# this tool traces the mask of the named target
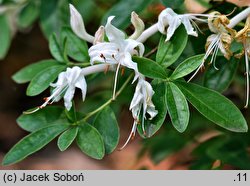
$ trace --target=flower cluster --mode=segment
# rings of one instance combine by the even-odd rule
[[[233,54],[230,50],[231,44],[235,36],[239,42],[243,42],[245,57],[246,55],[246,62],[247,74],[249,74],[248,65],[248,58],[250,54],[249,42],[250,36],[250,17],[248,20],[245,28],[236,35],[236,31],[228,27],[229,20],[225,15],[221,15],[218,11],[210,14],[176,14],[172,9],[168,8],[162,11],[158,18],[158,22],[150,28],[144,31],[144,23],[134,11],[131,15],[131,21],[135,30],[133,34],[128,36],[122,31],[115,27],[112,23],[114,16],[108,17],[106,25],[99,27],[94,36],[87,33],[83,20],[80,14],[73,5],[70,5],[70,20],[71,28],[78,37],[92,44],[88,51],[90,58],[90,66],[83,68],[78,67],[68,68],[66,71],[59,74],[57,82],[51,85],[54,89],[50,97],[46,98],[44,103],[39,107],[35,111],[44,107],[48,104],[60,100],[63,96],[66,109],[70,110],[72,106],[72,100],[75,92],[75,88],[81,89],[84,102],[87,90],[87,85],[85,77],[90,74],[110,70],[115,71],[113,95],[112,99],[116,99],[116,91],[118,75],[121,68],[128,68],[133,70],[135,75],[133,83],[137,81],[135,92],[130,107],[134,121],[130,135],[122,148],[126,146],[130,139],[134,137],[137,130],[138,123],[142,125],[142,130],[146,136],[144,121],[146,119],[152,120],[158,113],[152,100],[154,91],[150,83],[146,81],[145,77],[139,72],[137,64],[133,60],[132,56],[137,56],[142,57],[145,49],[142,41],[144,41],[154,33],[158,31],[166,35],[166,43],[170,40],[179,26],[183,24],[188,35],[198,36],[198,26],[195,21],[206,23],[213,34],[207,38],[206,49],[206,53],[202,63],[197,69],[191,78],[191,80],[204,65],[207,58],[211,55],[211,63],[215,64],[215,59],[219,49],[228,60]],[[247,85],[250,82],[247,77]],[[246,89],[249,91],[249,84]],[[150,117],[148,119],[146,115]],[[248,97],[247,102],[248,105]]]

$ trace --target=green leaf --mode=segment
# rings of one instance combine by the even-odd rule
[[[150,137],[154,135],[161,127],[165,119],[167,112],[166,93],[166,84],[163,82],[159,80],[153,80],[151,84],[152,84],[152,87],[155,92],[155,93],[152,98],[152,100],[155,106],[155,108],[158,112],[158,113],[155,118],[154,118],[151,120],[145,120],[145,126],[146,136],[145,136],[142,129],[142,125],[138,125],[138,131],[141,137],[145,138],[145,137],[149,138]]]
[[[43,60],[33,64],[31,64],[27,66],[15,73],[12,77],[13,80],[17,83],[22,84],[20,83],[25,83],[30,81],[40,72],[46,68],[53,66],[59,65],[57,64],[59,63],[55,60],[50,59],[46,60]]]
[[[77,122],[77,115],[75,107],[75,104],[73,100],[72,102],[72,106],[70,110],[68,111],[65,107],[65,114],[70,122],[75,123],[73,122]]]
[[[66,69],[66,66],[60,65],[56,65],[58,66],[52,66],[45,69],[36,75],[31,81],[27,89],[27,90],[26,94],[29,96],[35,96],[39,94],[49,87],[50,83],[51,83],[58,77],[59,73]]]
[[[188,37],[185,29],[183,25],[180,25],[178,29],[175,32],[171,39],[167,42],[165,42],[166,38],[166,36],[164,35],[162,36],[159,44],[158,49],[156,56],[156,62],[161,65],[165,67],[167,67],[174,63],[176,61],[183,51],[187,43]]]
[[[52,55],[55,59],[61,62],[64,62],[65,61],[64,58],[63,52],[58,42],[55,34],[54,34],[50,36],[49,41],[49,48]]]
[[[234,58],[231,58],[230,61],[228,61],[223,57],[221,57],[216,60],[218,65],[219,70],[217,70],[211,66],[206,70],[203,83],[205,87],[215,90],[219,92],[222,92],[227,89],[229,85],[230,85],[237,70],[237,69],[239,62],[239,61]]]
[[[97,4],[100,2],[88,0],[81,1],[77,0],[71,0],[71,2],[76,8],[82,16],[84,23],[88,24],[91,20],[92,21],[93,16],[99,16],[99,14],[103,15],[103,13],[98,11],[98,10],[103,8]]]
[[[113,5],[111,9],[104,15],[102,21],[102,25],[105,25],[108,17],[111,16],[116,16],[116,17],[113,22],[115,26],[121,29],[124,29],[128,27],[130,23],[130,20],[131,12],[134,11],[137,13],[138,13],[145,9],[152,1],[153,0],[135,0],[137,1],[131,0],[120,0],[117,4]]]
[[[85,62],[89,61],[88,48],[87,43],[78,37],[73,33],[69,27],[64,27],[62,30],[61,37],[63,38],[67,38],[67,46],[66,51],[68,56],[69,56],[73,59],[80,62]]]
[[[159,164],[162,160],[164,160],[171,155],[181,150],[186,144],[190,142],[186,137],[188,137],[187,136],[177,132],[177,131],[172,128],[170,128],[166,130],[163,130],[152,138],[144,140],[143,139],[144,145],[144,147],[149,154],[151,159],[155,164]]]
[[[0,42],[1,40],[0,49],[0,59],[3,59],[6,55],[10,46],[11,40],[11,31],[9,26],[8,23],[6,16],[2,15],[0,15]]]
[[[40,26],[46,38],[49,38],[52,33],[54,33],[59,34],[62,27],[67,26],[69,26],[69,1],[67,0],[43,0],[41,1],[40,20]]]
[[[58,143],[57,143],[59,148],[61,151],[65,151],[72,143],[76,137],[78,132],[78,127],[73,127],[67,130],[62,134],[60,136],[58,139]]]
[[[87,155],[95,159],[101,159],[104,157],[105,151],[104,143],[101,134],[95,128],[87,123],[80,123],[83,124],[79,127],[79,131],[77,137],[77,143],[82,152],[83,152]]]
[[[37,18],[39,14],[39,2],[37,1],[30,1],[20,12],[18,18],[18,22],[17,22],[19,27],[24,28],[25,28],[31,25]]]
[[[40,129],[45,127],[49,125],[58,124],[65,124],[69,123],[64,113],[64,109],[60,107],[56,106],[48,106],[34,113],[30,114],[22,114],[17,120],[18,125],[23,129],[30,132],[33,132]]]
[[[176,9],[180,8],[180,6],[184,4],[184,0],[172,0],[174,1],[166,0],[161,0],[162,4],[167,7],[172,9]]]
[[[14,146],[5,156],[2,163],[4,165],[8,165],[16,163],[22,160],[28,156],[39,150],[49,143],[51,141],[62,132],[67,129],[70,125],[51,125],[53,126],[48,126],[28,135],[25,137]]]
[[[187,101],[185,97],[179,88],[173,83],[169,82],[168,84],[167,82],[167,92],[166,96],[168,113],[169,113],[173,126],[175,127],[177,131],[182,132],[184,132],[186,129],[188,125],[189,121],[189,117],[190,115]]]
[[[105,147],[105,151],[108,155],[109,154],[114,151],[114,150],[118,144],[120,135],[119,134],[119,127],[117,122],[116,117],[113,111],[110,107],[107,107],[99,113],[96,117],[93,123],[93,125],[98,131],[101,135],[103,139]]]
[[[205,54],[201,54],[199,55],[193,56],[187,59],[177,66],[176,68],[170,77],[171,80],[172,78],[172,80],[180,78],[185,76],[189,74],[199,67],[203,61],[204,55]]]
[[[211,6],[210,1],[204,0],[194,0],[197,2],[202,6],[206,8],[210,8],[212,5]]]
[[[246,121],[243,116],[239,109],[228,99],[217,92],[200,86],[192,83],[178,82],[176,82],[176,83],[191,104],[203,115],[208,119],[220,126],[228,130],[235,132],[247,132],[248,128]]]
[[[133,59],[133,61],[137,63],[139,71],[140,72],[144,75],[151,78],[155,78],[166,79],[168,76],[167,72],[161,66],[155,62],[149,59],[142,57],[138,57],[134,56]]]

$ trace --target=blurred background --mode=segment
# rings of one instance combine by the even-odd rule
[[[188,130],[181,134],[175,131],[167,118],[165,126],[152,139],[142,140],[137,136],[123,151],[115,151],[111,154],[106,156],[103,160],[98,161],[87,157],[74,145],[64,152],[60,152],[56,146],[56,141],[54,141],[44,148],[21,162],[11,166],[4,167],[0,165],[0,169],[208,169],[212,168],[233,169],[249,169],[250,165],[249,157],[250,151],[249,145],[250,139],[250,134],[235,134],[223,131],[205,119],[193,109],[190,124]],[[18,127],[16,120],[19,115],[24,111],[37,105],[41,104],[42,98],[48,95],[49,91],[44,92],[41,96],[31,97],[27,97],[25,93],[27,86],[26,84],[21,85],[15,84],[11,77],[14,73],[27,65],[43,59],[49,59],[51,56],[49,51],[47,38],[50,33],[46,26],[50,20],[44,19],[41,11],[39,19],[39,13],[43,8],[52,9],[49,11],[58,11],[62,9],[68,10],[68,6],[60,2],[54,2],[58,4],[57,9],[53,10],[52,1],[43,0],[47,2],[41,5],[38,1],[38,7],[37,12],[33,12],[34,18],[28,25],[17,23],[17,16],[20,11],[18,7],[9,12],[8,19],[11,23],[10,29],[11,41],[10,47],[0,61],[0,162],[8,150],[18,141],[28,133]],[[81,6],[78,7],[83,16],[88,32],[93,34],[98,27],[103,16],[113,5],[119,3],[119,1],[113,0],[82,0]],[[130,130],[133,120],[126,104],[116,110],[121,133],[120,146],[124,143]],[[157,15],[164,9],[164,5],[159,1],[154,0],[143,10],[138,13],[148,26],[152,25],[157,19]],[[202,13],[213,6],[206,0],[186,0],[179,11]],[[238,104],[242,94],[244,95],[244,89],[238,87],[236,81],[225,94]],[[250,0],[231,0],[229,1],[219,1],[213,2],[219,6],[223,5],[233,7],[237,5],[241,7],[250,5]],[[60,13],[56,14],[57,17],[67,16],[61,19],[69,23],[68,16]],[[249,110],[242,110],[249,122],[250,114]],[[0,9],[0,14],[7,3],[1,0]],[[207,147],[213,146],[212,153],[206,151]],[[219,139],[221,133],[226,133],[226,138]],[[154,45],[158,42],[152,38],[150,45]],[[77,108],[84,110],[84,105],[79,104]],[[129,26],[126,30],[129,34],[132,30]],[[112,85],[112,75],[110,79],[109,85]],[[125,94],[124,99],[128,99]],[[95,90],[93,87],[90,92]],[[76,3],[79,1],[72,1]],[[56,27],[60,25],[53,25]]]

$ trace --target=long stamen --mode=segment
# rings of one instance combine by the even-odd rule
[[[244,107],[247,108],[248,107],[249,99],[249,68],[248,59],[248,55],[246,49],[245,50],[245,60],[246,74],[246,82],[247,80],[246,85],[246,103]]]
[[[23,114],[31,114],[36,112],[41,109],[40,107],[36,107],[34,110],[26,111],[23,112]]]
[[[115,100],[116,96],[116,92],[117,82],[119,70],[121,64],[119,62],[116,70],[115,79],[113,93],[113,95],[112,99]]]
[[[116,96],[116,89],[118,77],[119,69],[121,64],[119,62],[115,57],[113,53],[112,56],[112,58],[116,61],[118,65],[116,70],[115,79],[113,93],[112,100],[115,100]],[[119,52],[119,49],[118,50]]]
[[[204,65],[205,61],[208,57],[213,51],[216,52],[218,45],[218,44],[220,40],[220,35],[217,35],[215,39],[214,38],[208,47],[207,51],[203,59],[203,61],[196,71],[195,72],[189,79],[188,82],[190,82],[196,75],[199,71]],[[213,60],[214,56],[213,58],[214,54],[213,53],[212,60]],[[217,69],[216,66],[215,68]]]
[[[69,86],[70,85],[66,85],[63,89],[60,90],[58,94],[55,95],[55,96],[49,104],[50,104],[54,103],[57,98],[59,98],[59,96],[60,96],[66,91]]]
[[[212,61],[213,66],[216,70],[220,70],[216,67],[216,58],[219,48],[218,44],[215,48],[214,53],[213,52],[211,63]],[[219,42],[219,44],[220,44],[220,43]]]
[[[194,74],[191,76],[187,82],[190,82],[196,75],[199,71],[204,65],[205,60],[203,58],[203,60],[202,64],[198,67]]]
[[[188,14],[183,14],[185,15],[199,17],[207,17],[205,18],[209,17],[213,17],[216,18],[220,16],[221,15],[217,15],[205,14],[198,14],[186,13]]]
[[[52,104],[62,93],[63,95],[63,92],[68,88],[68,84],[67,86],[63,87],[63,89],[58,89],[49,97],[45,98],[45,102],[40,106],[39,105],[36,109],[29,111],[22,112],[25,114],[31,114],[36,112],[41,109],[45,107],[49,104]]]
[[[190,19],[192,20],[190,20],[196,31],[198,31],[203,34],[204,34],[200,29],[198,25],[196,24],[194,20]]]
[[[135,136],[135,134],[137,126],[137,122],[135,120],[134,123],[132,127],[131,131],[128,138],[125,143],[122,147],[118,149],[120,151],[124,149],[127,145],[129,142],[131,138],[132,140]]]
[[[145,126],[144,117],[143,115],[142,120],[142,126],[143,134],[146,136]]]

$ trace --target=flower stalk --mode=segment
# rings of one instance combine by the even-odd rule
[[[113,98],[110,98],[109,100],[105,102],[105,103],[95,110],[89,113],[81,120],[78,122],[85,121],[86,121],[91,117],[102,110],[107,106],[110,104],[114,101]],[[131,74],[124,83],[118,91],[116,92],[115,97],[116,99],[119,96],[126,87],[133,77],[133,74]]]
[[[233,28],[234,27],[240,22],[247,17],[250,13],[250,7],[247,8],[241,12],[231,19],[229,24],[228,25],[229,28]],[[138,41],[143,43],[144,42],[150,37],[155,34],[155,33],[159,31],[158,30],[157,23],[154,24],[145,30],[137,40]]]
[[[250,13],[250,7],[247,8],[241,12],[231,19],[229,24],[228,25],[229,28],[232,28],[236,26],[236,25],[247,17],[248,17],[248,16]]]

